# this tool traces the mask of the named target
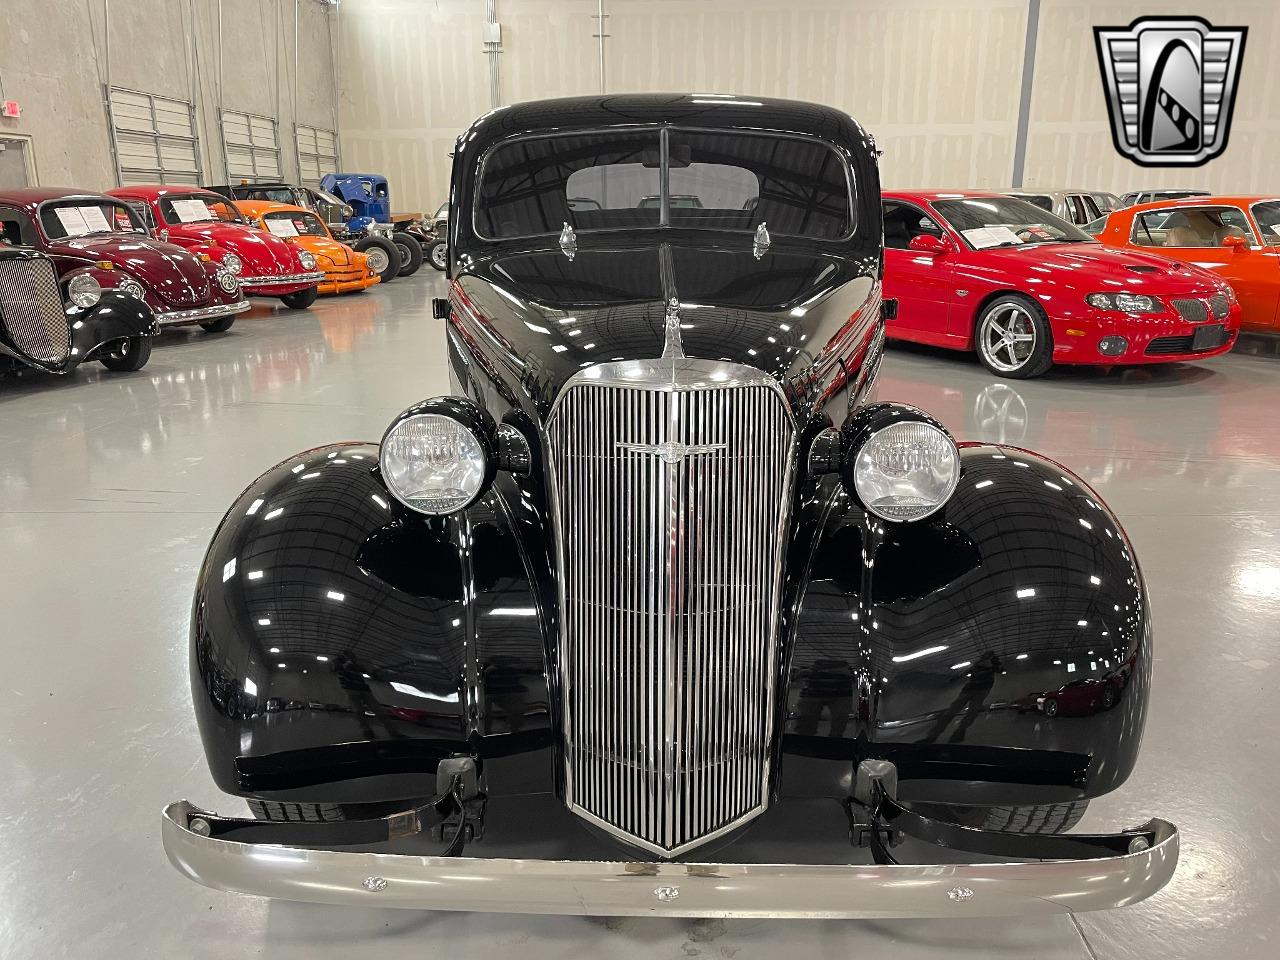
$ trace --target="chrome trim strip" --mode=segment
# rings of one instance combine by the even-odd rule
[[[570,377],[552,407],[545,431],[556,542],[560,618],[559,651],[565,755],[565,801],[570,810],[632,845],[664,857],[674,856],[736,829],[767,808],[774,722],[783,560],[798,442],[792,411],[777,380],[758,369],[727,362],[668,357],[597,364]],[[625,513],[601,508],[608,503],[630,505]],[[717,524],[734,528],[733,540]]]
[[[318,282],[324,279],[324,272],[319,270],[304,273],[275,276],[245,277],[238,277],[241,287],[265,287],[313,282]]]
[[[190,816],[206,813],[184,800],[164,808],[162,840],[171,863],[185,876],[210,888],[297,901],[371,907],[599,916],[766,917],[805,919],[927,917],[965,918],[1074,913],[1130,905],[1144,900],[1169,882],[1179,858],[1177,827],[1158,819],[1145,826],[1155,832],[1158,841],[1147,850],[1103,859],[979,864],[874,865],[842,864],[819,865],[621,862],[425,856],[248,844],[198,835],[189,829]]]
[[[162,326],[195,322],[230,315],[238,314],[249,309],[252,305],[246,301],[242,300],[232,303],[220,304],[207,307],[163,312],[156,312],[155,317]]]

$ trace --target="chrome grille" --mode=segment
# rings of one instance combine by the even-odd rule
[[[1223,319],[1229,314],[1229,301],[1227,296],[1222,294],[1216,294],[1208,300],[1210,310],[1215,319]]]
[[[548,423],[547,438],[556,507],[561,600],[560,662],[563,694],[567,804],[583,818],[652,852],[672,855],[735,827],[763,810],[767,801],[782,560],[795,446],[793,420],[776,384],[752,368],[695,360],[677,359],[602,365],[579,375],[564,390]]]
[[[1208,319],[1208,307],[1205,301],[1199,299],[1183,298],[1174,298],[1170,301],[1178,314],[1186,321],[1196,323],[1203,322]]]
[[[7,335],[19,352],[35,361],[47,364],[62,364],[70,353],[70,330],[56,278],[51,263],[43,258],[0,259],[0,317]]]

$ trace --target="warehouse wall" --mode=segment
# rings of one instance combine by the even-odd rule
[[[1275,112],[1280,91],[1280,66],[1275,55],[1280,38],[1280,4],[1273,0],[1182,0],[1174,5],[1165,0],[1042,0],[1026,164],[1026,183],[1047,186],[1090,186],[1098,183],[1118,193],[1139,187],[1188,186],[1220,192],[1266,192],[1280,190],[1276,159],[1280,156],[1280,121]],[[1197,15],[1217,26],[1249,26],[1235,109],[1226,152],[1199,169],[1143,168],[1120,156],[1114,148],[1098,71],[1093,26],[1126,25],[1139,16]]]
[[[295,122],[328,129],[334,128],[332,61],[329,31],[334,10],[312,0],[299,0],[298,103],[293,104],[294,0],[9,0],[0,4],[0,92],[22,104],[21,119],[0,119],[0,133],[31,136],[40,183],[102,189],[116,184],[102,90],[105,83],[197,103],[202,165],[207,182],[225,181],[218,107],[278,118],[284,176],[292,179],[297,174],[293,130]],[[218,41],[223,45],[223,85],[218,88]],[[222,34],[218,30],[218,6],[222,6]]]
[[[814,99],[844,108],[869,128],[884,151],[882,174],[886,186],[1008,186],[1011,182],[1030,0],[604,0],[608,19],[606,78],[609,91],[696,90]],[[1280,188],[1273,180],[1257,182],[1280,153],[1280,124],[1274,119],[1280,3],[1275,0],[1184,0],[1172,8],[1166,0],[1041,0],[1024,180],[1029,185],[1079,185],[1120,191],[1141,185],[1183,184],[1233,190]],[[431,208],[446,196],[449,151],[458,132],[489,107],[489,71],[481,39],[486,5],[479,0],[344,0],[339,19],[344,54],[340,116],[346,165],[385,172],[391,179],[396,207]],[[1114,152],[1091,32],[1094,25],[1125,25],[1139,15],[1195,13],[1221,25],[1248,24],[1251,28],[1230,144],[1226,155],[1194,170],[1142,169]],[[502,102],[597,92],[599,85],[594,0],[495,0],[502,29]]]

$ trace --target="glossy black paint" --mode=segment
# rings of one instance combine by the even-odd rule
[[[559,790],[555,556],[540,437],[553,400],[572,373],[595,362],[660,355],[666,306],[677,301],[686,355],[750,364],[779,378],[803,438],[786,558],[774,789],[779,795],[844,796],[859,759],[885,756],[900,765],[903,798],[1001,804],[1098,795],[1120,784],[1132,768],[1145,716],[1151,634],[1142,580],[1122,529],[1095,494],[1062,467],[1026,451],[963,444],[961,485],[945,508],[917,524],[886,524],[863,512],[835,472],[804,473],[808,443],[826,427],[843,425],[848,439],[866,426],[861,404],[881,358],[881,227],[874,143],[851,120],[831,110],[786,104],[693,106],[682,96],[566,100],[507,108],[486,116],[460,139],[454,166],[450,224],[453,310],[447,324],[451,376],[458,394],[527,439],[530,463],[519,475],[500,470],[474,506],[448,517],[426,518],[401,506],[380,482],[376,445],[336,445],[302,453],[272,469],[247,489],[220,525],[200,574],[192,620],[192,681],[206,754],[220,788],[241,795],[314,802],[404,799],[432,794],[437,760],[456,752],[476,756],[490,795]],[[628,127],[677,121],[824,136],[844,151],[857,182],[857,231],[838,244],[779,239],[758,259],[742,237],[679,229],[580,237],[575,258],[566,257],[552,238],[488,243],[475,236],[468,213],[475,169],[486,149],[506,137],[544,129]],[[1104,680],[1118,693],[1106,710],[1069,716],[1018,709],[1030,693],[1054,690],[1075,677]]]
[[[9,334],[4,321],[4,304],[0,302],[0,365],[4,360],[46,372],[60,374],[69,372],[79,364],[97,359],[105,348],[127,339],[139,336],[156,336],[159,332],[159,326],[150,307],[146,303],[131,296],[104,289],[100,301],[92,307],[82,309],[64,299],[63,309],[70,332],[70,351],[56,362],[45,362],[22,351]],[[0,261],[19,259],[49,259],[43,254],[33,250],[0,247]]]

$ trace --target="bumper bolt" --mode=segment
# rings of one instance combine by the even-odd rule
[[[362,886],[367,890],[375,893],[380,892],[386,889],[388,884],[387,880],[381,877],[371,876],[362,881]]]
[[[671,886],[662,886],[654,889],[654,895],[660,902],[670,902],[676,900],[680,895],[679,887]]]
[[[965,902],[973,898],[975,892],[971,889],[966,887],[956,887],[949,890],[947,894],[950,899],[955,902]]]
[[[1143,837],[1134,837],[1131,841],[1128,847],[1128,852],[1132,854],[1140,853],[1150,848],[1150,843]]]
[[[201,836],[209,836],[211,833],[211,826],[208,821],[202,818],[196,817],[189,820],[189,829],[194,833]]]

